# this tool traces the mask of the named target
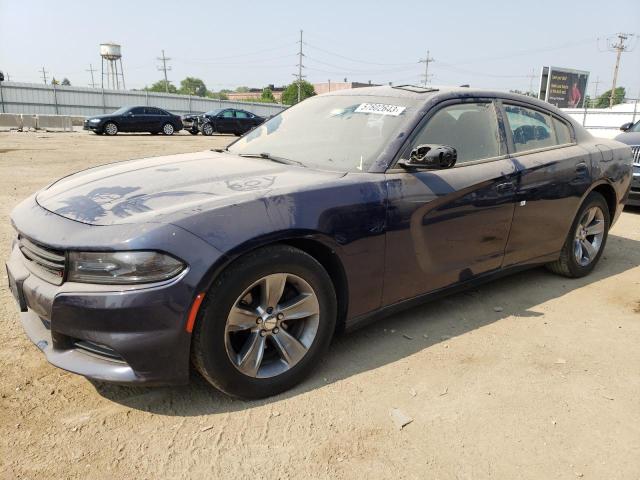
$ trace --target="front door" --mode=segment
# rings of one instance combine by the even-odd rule
[[[459,155],[456,165],[451,169],[409,172],[394,167],[387,172],[388,205],[385,272],[383,304],[391,304],[471,279],[481,274],[499,269],[502,263],[513,215],[516,168],[507,155],[505,135],[498,121],[496,106],[492,101],[470,100],[463,103],[450,103],[430,114],[401,155],[405,159],[416,146],[424,144],[436,144],[453,146]]]

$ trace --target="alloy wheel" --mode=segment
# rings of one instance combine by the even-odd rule
[[[118,131],[117,126],[113,123],[109,123],[104,127],[106,135],[116,135]]]
[[[213,127],[210,125],[212,124],[207,123],[202,127],[203,133],[203,134],[208,136],[213,134]]]
[[[228,315],[225,330],[225,346],[228,357],[236,368],[245,375],[256,378],[265,378],[277,376],[294,367],[307,353],[314,341],[318,332],[320,310],[317,296],[310,284],[298,276],[288,273],[274,273],[266,276],[256,281],[243,292],[234,303]]]
[[[576,261],[580,266],[584,267],[590,264],[596,257],[601,247],[605,231],[605,223],[604,214],[599,206],[593,206],[584,212],[576,229],[574,239],[574,256]]]
[[[172,135],[174,132],[174,128],[172,124],[168,123],[163,126],[163,133],[166,135]]]

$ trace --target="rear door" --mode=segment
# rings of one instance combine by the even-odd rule
[[[500,104],[504,115],[509,148],[518,172],[516,187],[516,204],[510,237],[505,253],[504,266],[523,263],[545,261],[545,256],[553,256],[561,250],[582,198],[591,184],[590,162],[589,153],[576,144],[573,130],[568,122],[539,107],[533,105],[505,100]]]
[[[495,104],[489,99],[468,99],[444,103],[429,112],[423,124],[412,136],[400,157],[407,158],[412,148],[422,144],[436,144],[453,146],[458,152],[457,164],[451,169],[412,172],[397,168],[386,171],[389,203],[387,221],[385,275],[383,304],[388,304],[413,297],[474,278],[479,275],[499,269],[502,263],[514,209],[514,183],[516,171],[513,163],[508,157],[504,132],[499,122]]]
[[[143,107],[132,107],[128,112],[121,116],[120,125],[121,123],[119,130],[126,132],[135,132],[142,131],[142,126],[145,122],[145,112]]]
[[[242,110],[236,110],[235,112],[237,128],[237,133],[244,133],[250,130],[253,126],[253,122],[250,113]]]
[[[166,113],[159,109],[154,107],[146,107],[145,109],[147,117],[146,131],[161,131],[162,127],[169,119],[169,117]]]

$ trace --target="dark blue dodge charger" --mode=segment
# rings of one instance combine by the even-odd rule
[[[362,88],[313,97],[279,114],[222,150],[113,163],[71,175],[53,183],[18,205],[10,216],[17,233],[7,268],[10,287],[18,303],[25,332],[54,365],[93,379],[121,383],[174,384],[188,382],[191,364],[214,386],[231,395],[248,398],[271,396],[298,384],[322,358],[335,332],[349,329],[402,308],[527,267],[546,265],[555,273],[578,278],[591,272],[602,254],[609,229],[624,207],[632,175],[631,148],[615,141],[594,138],[565,114],[543,102],[518,95],[462,88],[440,89],[403,86]]]

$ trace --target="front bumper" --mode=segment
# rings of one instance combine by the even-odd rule
[[[178,276],[165,282],[133,286],[96,285],[67,282],[57,285],[47,282],[28,269],[24,257],[17,244],[13,248],[6,265],[14,292],[21,300],[20,320],[27,335],[40,349],[50,363],[58,367],[96,380],[127,384],[174,385],[188,382],[191,335],[185,329],[188,312],[194,298],[200,290],[206,271],[202,258],[189,258],[187,250],[216,259],[216,251],[197,237],[172,225],[157,225],[160,230],[169,229],[178,246],[172,253],[186,261],[190,266]],[[43,245],[51,245],[51,238],[46,238],[46,232],[65,232],[63,238],[88,238],[78,232],[86,229],[95,231],[96,239],[110,237],[107,232],[113,232],[112,241],[119,237],[115,227],[95,227],[74,222],[52,214],[37,206],[30,205],[31,218],[23,218],[25,200],[11,215],[18,230],[30,239]],[[33,226],[40,223],[40,236],[34,235]],[[65,245],[54,245],[60,249],[66,249]],[[163,238],[167,237],[167,232],[159,234]],[[139,244],[132,249],[144,248]],[[95,249],[97,244],[86,246]]]
[[[640,167],[634,165],[634,170],[632,179],[629,193],[626,205],[635,206],[640,206]]]
[[[83,129],[85,130],[96,131],[101,131],[103,127],[102,122],[94,123],[90,123],[92,122],[85,121],[83,125]]]

